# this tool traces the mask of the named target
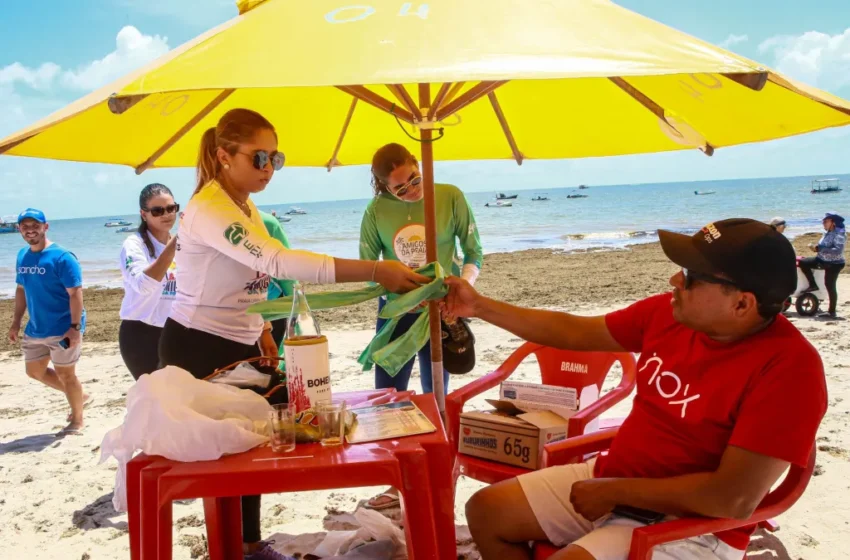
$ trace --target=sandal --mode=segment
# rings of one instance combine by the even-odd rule
[[[400,508],[400,500],[398,495],[390,492],[384,492],[372,498],[363,505],[363,507],[375,511],[380,511],[393,508]],[[388,498],[391,500],[378,505],[372,505],[370,502],[380,499],[381,498]]]

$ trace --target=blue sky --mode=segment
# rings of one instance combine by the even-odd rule
[[[29,0],[25,2],[5,2],[0,27],[0,136],[5,136],[235,15],[233,0]],[[520,168],[510,162],[465,162],[437,164],[438,178],[470,191],[579,184],[614,184],[843,173],[850,172],[850,129],[837,129],[765,144],[719,150],[712,159],[695,152],[570,161],[529,161]],[[850,2],[842,0],[779,3],[774,0],[715,0],[706,3],[687,0],[618,0],[625,7],[756,60],[843,97],[850,98]],[[137,178],[130,168],[0,157],[0,215],[12,214],[29,205],[41,206],[54,218],[134,213],[139,190],[149,181],[169,183],[184,203],[194,181],[192,170],[153,170]],[[316,169],[285,169],[256,201],[268,204],[368,197],[368,171],[362,167],[336,169],[332,174]]]

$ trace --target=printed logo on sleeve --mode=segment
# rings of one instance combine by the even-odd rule
[[[224,237],[234,246],[238,246],[247,235],[247,229],[239,222],[234,222],[227,227],[224,232]]]
[[[403,227],[396,233],[393,239],[393,245],[394,251],[399,261],[412,268],[418,268],[427,265],[425,227],[421,224],[411,224]]]

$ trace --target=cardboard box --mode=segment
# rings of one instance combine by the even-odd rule
[[[494,401],[496,410],[482,412],[474,411],[462,413],[460,421],[460,431],[459,452],[464,454],[534,470],[542,465],[544,446],[548,443],[566,439],[567,421],[562,417],[550,411],[544,410],[524,412],[507,401]]]
[[[595,384],[581,389],[580,393],[574,388],[507,381],[501,384],[499,400],[487,400],[494,410],[482,412],[474,411],[461,413],[459,453],[534,470],[541,466],[545,444],[566,439],[568,419],[596,400],[598,393]],[[589,426],[588,431],[594,431],[593,427]]]

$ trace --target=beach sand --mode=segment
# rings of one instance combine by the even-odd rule
[[[58,439],[52,435],[63,426],[68,407],[61,395],[25,377],[19,352],[6,344],[0,357],[0,520],[0,558],[128,559],[126,515],[114,512],[111,503],[116,463],[98,464],[99,446],[106,431],[122,423],[125,397],[132,381],[121,360],[116,343],[120,291],[85,290],[90,324],[78,372],[86,390],[96,398],[86,412],[87,427],[83,435]],[[759,535],[751,547],[751,557],[820,560],[845,559],[850,531],[850,451],[850,333],[847,322],[798,318],[793,312],[790,318],[820,351],[825,364],[829,391],[829,409],[819,431],[818,470],[801,501],[779,520],[783,530],[772,536]],[[485,294],[523,305],[566,309],[583,314],[604,313],[666,288],[669,276],[677,270],[664,256],[657,244],[646,244],[622,251],[561,254],[538,250],[488,256],[478,286]],[[267,496],[263,500],[263,534],[309,534],[323,531],[323,521],[329,512],[352,512],[359,501],[377,493],[377,488]],[[373,335],[374,303],[320,314],[331,345],[334,391],[372,388],[372,373],[362,373],[355,359]],[[499,365],[522,342],[504,331],[475,320],[471,325],[476,335],[478,363],[472,374],[452,377],[451,388],[458,388]],[[175,504],[175,559],[202,558],[205,550],[202,506],[197,502],[187,505]],[[481,483],[461,478],[456,502],[457,524],[465,524],[463,505]],[[842,276],[839,281],[839,315],[850,316],[850,278]],[[516,374],[518,380],[537,381],[534,363],[525,363]],[[0,302],[0,320],[8,326],[12,302]],[[612,417],[626,414],[631,404],[627,400],[609,413]],[[800,255],[810,239],[795,240]],[[469,404],[475,408],[487,408],[482,397]],[[411,381],[411,388],[420,389],[418,376]]]

